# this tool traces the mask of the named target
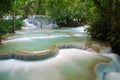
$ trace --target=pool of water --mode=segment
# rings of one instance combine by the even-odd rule
[[[38,51],[48,49],[53,45],[55,44],[62,43],[74,42],[78,42],[82,41],[82,39],[78,37],[74,37],[73,35],[73,37],[67,36],[60,36],[56,35],[58,36],[53,36],[39,37],[35,37],[23,38],[17,39],[19,38],[15,39],[9,40],[6,42],[5,42],[3,46],[0,46],[0,51],[10,51],[17,50],[32,51]]]
[[[0,80],[42,80],[95,80],[96,77],[94,72],[93,69],[95,65],[94,65],[97,55],[91,56],[86,54],[90,54],[81,50],[75,49],[64,49],[58,51],[58,55],[55,56],[44,60],[36,61],[21,61],[12,59],[8,60],[0,60]],[[10,34],[6,35],[7,39],[8,40],[3,41],[3,46],[0,46],[0,51],[2,52],[7,51],[7,52],[16,50],[25,51],[39,51],[48,49],[53,45],[55,45],[61,43],[63,44],[70,43],[74,42],[79,44],[80,43],[86,42],[89,39],[84,32],[76,28],[63,28],[65,29],[56,30],[58,29],[50,30],[27,30],[17,31],[16,34]],[[100,60],[104,59],[105,61],[108,59],[103,58],[99,59]]]
[[[8,34],[3,37],[7,37],[7,38],[4,42],[3,40],[3,44],[4,45],[0,46],[0,52],[16,51],[39,51],[48,49],[53,45],[61,43],[77,42],[79,43],[84,42],[88,40],[87,38],[88,38],[84,32],[83,32],[81,28],[84,28],[83,27],[79,28],[65,28],[58,30],[60,29],[44,30],[40,30],[39,28],[37,29],[24,30],[18,31],[14,34]]]
[[[111,55],[109,51],[109,53],[105,51],[103,54],[100,54],[93,52],[77,49],[59,49],[57,55],[47,59],[35,61],[22,61],[13,59],[5,60],[0,60],[0,80],[118,80],[120,79],[119,75],[120,73],[119,62],[120,58],[116,55]],[[19,51],[31,51],[29,52],[35,51],[39,51],[48,49],[53,45],[55,45],[61,43],[63,44],[70,43],[74,42],[79,44],[82,43],[89,41],[91,41],[89,37],[84,33],[84,27],[80,27],[76,28],[72,28],[54,29],[47,30],[33,29],[17,31],[15,34],[8,34],[4,36],[7,39],[3,41],[3,45],[1,46],[0,47],[0,52]],[[92,45],[90,45],[96,48],[100,46]],[[91,48],[90,46],[89,49]],[[107,53],[106,55],[104,54]]]

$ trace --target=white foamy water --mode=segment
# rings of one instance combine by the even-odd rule
[[[111,53],[111,48],[109,47],[100,46],[99,44],[92,44],[90,47],[82,46],[82,48],[80,48],[84,50],[76,49],[63,49],[59,50],[59,54],[51,58],[39,61],[35,61],[31,62],[27,61],[20,61],[12,59],[8,60],[0,60],[0,80],[120,80],[120,57],[116,55]],[[86,25],[85,27],[81,27],[59,30],[54,31],[56,30],[47,31],[43,32],[38,30],[38,26],[36,26],[33,24],[28,22],[28,20],[24,20],[25,26],[21,29],[25,29],[22,31],[18,31],[15,36],[9,37],[10,38],[2,43],[11,42],[27,41],[25,43],[28,41],[30,41],[40,39],[56,38],[61,37],[65,37],[64,39],[60,39],[63,40],[71,36],[75,37],[73,38],[80,37],[86,37],[86,34],[84,34],[84,30],[86,29]],[[38,40],[36,44],[40,46],[37,46],[37,48],[39,48],[46,45],[42,45],[41,47],[41,44],[49,43],[51,42],[43,40],[44,43],[42,43],[38,44],[39,40]],[[30,45],[30,43],[26,44],[29,46],[25,47],[24,47],[22,43],[16,45],[18,46],[20,45],[24,48],[27,48],[29,51],[29,47],[36,43],[35,42]],[[37,34],[45,34],[43,35],[36,36],[34,35],[30,35],[29,37],[29,34],[34,34],[32,33]],[[52,28],[51,24],[47,26],[48,27]],[[57,40],[52,40],[51,43],[52,43]],[[110,59],[112,60],[109,62],[105,62],[109,60]],[[100,53],[95,53],[95,51],[97,51]],[[94,64],[97,62],[98,62],[96,65]],[[44,23],[43,26],[44,24],[43,28],[45,27]],[[16,46],[12,45],[15,47],[17,47]],[[48,34],[50,33],[52,33],[52,34]],[[35,46],[34,49],[36,46],[35,44]],[[4,46],[3,49],[5,48]]]
[[[93,64],[96,63],[96,59],[97,60],[101,62],[106,61],[108,60],[104,57],[102,57],[102,56],[92,52],[89,52],[77,49],[63,49],[61,50],[60,50],[58,55],[54,57],[44,60],[39,61],[29,62],[13,60],[8,60],[0,61],[0,79],[3,80],[8,80],[6,79],[13,80],[46,80],[95,80],[96,78],[95,73],[94,75],[94,70],[93,70],[95,65]]]
[[[32,29],[37,28],[48,29],[57,28],[58,27],[56,23],[55,25],[55,22],[51,21],[53,20],[49,18],[51,17],[43,16],[29,16],[28,18],[24,20],[24,26],[26,26],[21,28],[24,29],[30,29],[34,28]]]
[[[38,37],[34,36],[35,37],[31,36],[25,37],[14,38],[12,37],[11,39],[4,41],[3,42],[3,43],[10,42],[22,41],[26,41],[34,39],[43,39],[47,38],[45,39],[49,38],[53,38],[64,37],[68,38],[66,37],[71,37],[68,35],[52,35],[46,36],[48,35],[44,36],[46,35]],[[13,38],[13,39],[12,40],[12,38]]]
[[[110,58],[111,58],[111,62],[106,64],[107,63],[101,63],[97,64],[97,66],[95,68],[96,74],[97,72],[98,79],[96,80],[120,80],[120,57],[118,55],[114,54],[110,53],[112,54],[104,54],[104,56],[106,56]]]
[[[72,28],[72,30],[75,30],[79,32],[83,32],[84,33],[86,28],[90,27],[87,25],[82,26],[84,27],[79,26],[81,27]]]
[[[24,24],[24,28],[23,26],[22,29],[32,29],[37,28],[35,25],[28,22],[28,19],[24,19],[26,20],[23,20]]]

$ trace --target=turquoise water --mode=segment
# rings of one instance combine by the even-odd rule
[[[7,37],[7,40],[3,41],[3,45],[1,46],[0,47],[0,52],[15,51],[37,51],[44,50],[48,49],[53,45],[61,43],[76,42],[80,42],[78,43],[84,42],[88,40],[86,34],[82,32],[79,31],[81,30],[76,30],[73,28],[66,28],[62,29],[58,29],[46,30],[34,29],[17,31],[15,34],[8,34],[4,36]]]
[[[42,50],[49,49],[52,45],[60,43],[75,42],[79,42],[83,39],[76,37],[66,37],[62,36],[58,37],[59,36],[56,37],[48,36],[45,38],[46,37],[41,38],[37,37],[38,38],[26,38],[25,40],[25,38],[18,40],[20,39],[16,40],[14,38],[14,41],[9,41],[3,44],[5,45],[1,46],[0,47],[0,51],[11,51],[16,50],[31,51],[38,51]]]
[[[120,66],[119,68],[120,61],[120,57],[114,54],[110,54],[110,50],[109,53],[106,50],[105,53],[101,54],[100,54],[93,52],[77,49],[72,49],[61,49],[59,50],[57,55],[47,59],[36,61],[22,61],[13,59],[5,60],[0,60],[0,80],[120,80],[119,74],[120,76]],[[15,50],[20,51],[38,51],[48,49],[53,45],[61,43],[64,44],[71,42],[82,43],[89,41],[91,41],[89,37],[88,38],[84,32],[84,27],[79,27],[75,28],[70,28],[54,29],[44,30],[37,28],[26,29],[24,30],[18,31],[14,34],[8,34],[3,37],[6,37],[6,40],[3,41],[3,45],[1,46],[0,47],[0,52],[13,51]],[[96,46],[94,43],[93,45],[94,47],[98,47],[100,45]],[[111,58],[112,60],[109,64],[108,62]]]
[[[12,59],[8,60],[0,60],[0,80],[118,80],[120,79],[119,74],[120,69],[119,67],[119,63],[116,62],[120,59],[120,58],[114,55],[112,55],[106,54],[107,57],[103,56],[105,55],[100,55],[96,53],[82,50],[76,49],[62,49],[58,52],[59,54],[51,58],[43,60],[37,61],[20,61]],[[89,41],[91,41],[89,37],[87,37],[85,33],[77,28],[63,28],[65,29],[56,30],[58,29],[50,30],[26,30],[18,31],[14,34],[9,34],[4,36],[8,38],[4,41],[2,46],[0,46],[0,52],[13,51],[37,51],[44,50],[48,49],[53,45],[61,43],[64,44],[74,42],[78,43],[83,43]],[[111,63],[100,63],[102,62],[110,60],[108,59],[111,58],[113,59]],[[97,66],[93,64],[97,61],[100,61],[98,65]]]

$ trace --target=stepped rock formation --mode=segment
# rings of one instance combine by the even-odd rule
[[[0,60],[12,59],[23,60],[32,61],[45,59],[53,56],[57,54],[59,49],[61,49],[73,48],[85,50],[88,48],[83,47],[83,45],[76,43],[70,43],[66,44],[57,44],[51,47],[50,49],[41,51],[30,52],[20,51],[5,52],[1,52],[0,55]]]

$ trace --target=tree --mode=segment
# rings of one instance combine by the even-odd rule
[[[0,4],[1,2],[0,7],[0,22],[2,19],[2,18],[4,15],[9,13],[10,11],[11,10],[12,10],[14,0],[0,0]],[[1,43],[2,37],[1,36],[5,33],[5,29],[3,25],[2,24],[1,22],[0,24],[0,44],[3,44]]]
[[[37,0],[27,0],[27,2],[26,0],[24,4],[25,6],[23,8],[24,13],[23,11],[24,15],[23,13],[23,19],[28,17],[28,15],[32,15],[37,14],[37,10],[38,4]]]
[[[56,21],[58,25],[63,26],[75,26],[80,25],[81,21],[86,18],[84,17],[86,16],[83,16],[85,13],[86,12],[82,10],[85,8],[85,1],[81,0],[46,0],[44,1],[45,0],[39,2],[40,4],[39,12],[43,12],[42,11],[46,14],[52,17],[54,21],[55,20]],[[77,21],[74,21],[74,19],[77,19]]]
[[[90,30],[92,34],[93,37],[98,39],[105,40],[109,41],[110,42],[112,46],[113,52],[120,53],[120,45],[117,44],[120,44],[120,35],[119,37],[120,31],[120,8],[119,10],[120,6],[120,0],[92,0],[96,8],[94,10],[96,11],[96,15],[95,13],[92,17],[95,17],[95,20],[91,23],[94,24]]]
[[[46,3],[47,5],[46,1],[48,0],[38,0],[37,3],[38,7],[37,5],[37,14],[40,15],[46,15]]]
[[[120,9],[118,9],[119,7],[120,1],[118,0],[112,0],[106,1],[108,0],[104,1],[106,0],[102,1],[104,0],[93,0],[93,1],[95,4],[97,8],[101,14],[106,16],[110,18],[111,18],[111,22],[112,24],[111,29],[116,32],[119,32],[117,31],[119,27],[118,26],[120,25],[119,22],[118,17],[120,17],[120,13],[119,15],[120,11]]]
[[[12,10],[14,0],[0,0],[0,4],[1,2],[0,7],[0,17],[1,19],[4,15],[9,13],[10,11],[11,10]]]
[[[10,12],[12,15],[12,22],[13,20],[12,25],[12,31],[10,32],[15,33],[15,25],[16,15],[23,15],[22,19],[26,18],[27,16],[28,18],[28,15],[37,13],[36,12],[36,8],[37,8],[36,4],[36,0],[15,0],[13,3],[13,4],[12,8]],[[21,7],[21,5],[22,5],[22,6]]]

